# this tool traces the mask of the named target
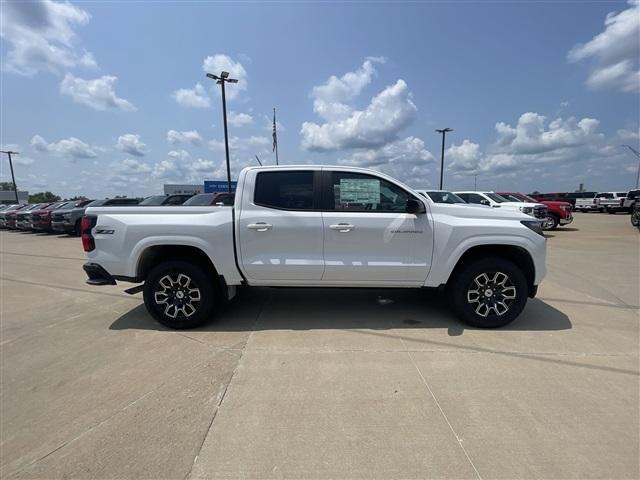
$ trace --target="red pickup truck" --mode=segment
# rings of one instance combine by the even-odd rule
[[[537,200],[527,195],[517,192],[495,192],[500,195],[514,201],[538,203],[545,205],[548,209],[547,216],[542,225],[543,230],[553,230],[560,226],[568,225],[573,221],[572,212],[571,214],[572,208],[570,202]]]

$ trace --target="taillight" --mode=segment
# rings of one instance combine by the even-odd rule
[[[84,252],[89,252],[95,249],[95,242],[91,232],[92,228],[96,225],[97,217],[93,216],[86,215],[81,218],[81,236],[83,248]]]

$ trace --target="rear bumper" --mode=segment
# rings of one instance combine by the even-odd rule
[[[114,277],[105,270],[101,265],[94,263],[88,262],[83,265],[83,268],[89,278],[87,279],[86,283],[90,285],[116,285],[116,281]]]
[[[52,221],[51,226],[52,230],[60,232],[64,232],[68,233],[73,232],[75,226],[65,221],[56,222]]]

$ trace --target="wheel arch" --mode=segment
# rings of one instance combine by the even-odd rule
[[[223,277],[219,275],[214,263],[206,252],[196,246],[180,244],[164,244],[148,246],[144,249],[139,256],[136,266],[136,279],[139,281],[144,281],[152,269],[157,265],[162,262],[170,260],[188,260],[199,266],[204,267],[211,277],[217,287],[221,287],[226,286]]]
[[[450,281],[456,276],[461,269],[475,260],[488,257],[496,257],[503,258],[512,262],[520,268],[526,279],[530,298],[536,295],[536,286],[534,285],[535,277],[535,265],[533,259],[528,251],[520,246],[512,245],[477,245],[466,250],[458,260],[450,276]]]

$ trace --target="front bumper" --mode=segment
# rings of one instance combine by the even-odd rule
[[[101,265],[94,263],[88,262],[83,265],[83,268],[89,278],[87,279],[86,283],[90,285],[116,285],[116,281],[113,276],[106,271]]]
[[[53,221],[52,220],[51,225],[52,230],[59,232],[63,232],[68,233],[73,232],[74,229],[74,225],[66,221]]]
[[[571,224],[573,221],[574,220],[571,214],[569,214],[569,216],[563,219],[561,218],[559,222],[560,225],[563,226]]]

